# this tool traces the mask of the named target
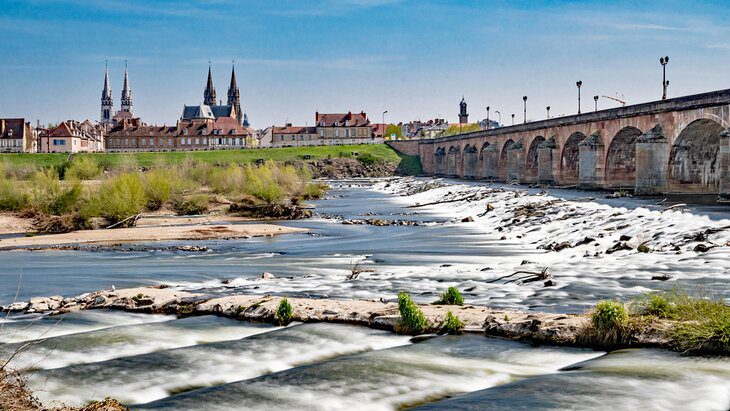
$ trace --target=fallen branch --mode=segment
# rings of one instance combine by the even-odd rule
[[[476,198],[479,193],[475,193],[471,195],[466,197],[455,199],[445,200],[434,202],[429,203],[419,204],[408,206],[405,208],[416,208],[434,205],[464,201],[472,200],[472,199]]]
[[[132,216],[131,216],[123,220],[106,227],[106,229],[110,229],[116,227],[125,223],[129,221],[130,220],[132,220],[131,225],[131,226],[135,226],[138,219],[140,218],[141,214],[137,214]]]

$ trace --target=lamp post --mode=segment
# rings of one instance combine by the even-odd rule
[[[382,116],[383,132],[383,139],[385,140],[386,129],[385,120],[385,115],[389,112],[386,110],[382,112]]]
[[[490,128],[490,123],[489,116],[490,108],[488,105],[486,108],[486,129],[489,130]]]
[[[580,90],[582,86],[582,81],[578,81],[577,80],[576,85],[578,89],[578,114],[581,114],[581,99]]]
[[[514,113],[512,114],[511,115],[512,121],[512,125],[514,125],[514,121],[515,115]]]
[[[497,110],[495,112],[498,116],[498,120],[499,126],[502,126],[501,121],[501,112]]]
[[[527,96],[523,96],[523,124],[526,124],[526,106]]]
[[[667,88],[670,82],[666,80],[666,66],[669,62],[669,58],[670,57],[666,56],[661,58],[660,59],[660,64],[662,65],[663,73],[663,78],[662,82],[663,88],[662,100],[666,99],[667,95]]]
[[[597,104],[599,97],[600,96],[596,95],[592,98],[594,98],[595,108],[596,113],[598,111]]]
[[[548,106],[546,107],[547,115],[547,119],[551,118],[550,117],[550,106]]]

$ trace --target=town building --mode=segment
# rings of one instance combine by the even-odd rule
[[[283,127],[271,127],[271,143],[270,147],[276,147],[274,148],[285,147],[316,146],[323,145],[323,141],[321,140],[316,127],[310,126],[293,126],[289,122]]]
[[[0,118],[0,152],[9,153],[36,152],[37,148],[37,130],[22,118]]]
[[[102,124],[93,124],[88,120],[81,122],[74,120],[67,120],[52,128],[38,137],[38,152],[47,153],[66,153],[89,152],[99,152],[104,151],[104,136],[105,126]]]
[[[365,112],[355,113],[350,112],[343,114],[334,113],[332,114],[321,113],[317,112],[315,116],[316,128],[323,145],[367,144],[378,143],[383,143],[382,139],[376,141],[371,128],[369,120]]]
[[[315,117],[315,126],[294,126],[289,123],[282,127],[272,126],[270,130],[265,130],[261,142],[263,147],[270,140],[271,147],[286,147],[332,145],[367,144],[382,143],[384,139],[384,128],[372,125],[364,112],[356,113],[349,112],[341,114],[337,113],[331,114],[316,112]]]

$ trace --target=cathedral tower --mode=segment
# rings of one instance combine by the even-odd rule
[[[235,116],[239,123],[242,121],[243,114],[242,114],[240,102],[240,94],[239,89],[237,85],[235,73],[235,67],[232,68],[231,80],[230,85],[228,91],[228,98],[227,105],[235,107]]]
[[[109,83],[108,70],[107,66],[105,70],[104,87],[102,92],[101,101],[101,109],[100,122],[107,125],[112,124],[113,106],[112,94]]]
[[[209,106],[213,106],[217,104],[215,88],[214,89],[213,83],[210,64],[209,65],[209,69],[206,90],[205,88],[204,95],[204,104]]]
[[[131,90],[129,86],[127,67],[126,60],[125,63],[125,67],[124,82],[121,99],[121,112],[129,112],[130,114],[133,112],[132,107],[132,97]]]

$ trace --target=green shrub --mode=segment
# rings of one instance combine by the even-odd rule
[[[308,183],[304,185],[300,194],[302,199],[307,200],[314,199],[318,199],[323,197],[329,187],[325,184],[319,183]]]
[[[418,334],[427,329],[428,325],[426,318],[422,311],[411,299],[408,294],[401,290],[398,295],[398,305],[401,318],[399,326],[399,331],[409,334]]]
[[[177,196],[187,189],[193,189],[197,184],[188,180],[178,168],[173,167],[171,168],[156,168],[149,171],[144,174],[143,180],[146,202],[146,208],[151,211],[159,210],[166,203],[172,198]]]
[[[78,209],[83,192],[83,188],[78,181],[71,184],[63,184],[59,181],[59,177],[55,169],[45,169],[47,170],[35,172],[33,179],[29,206],[46,214],[59,215],[69,213]]]
[[[278,325],[284,326],[290,323],[292,318],[292,314],[293,312],[292,307],[286,298],[283,298],[279,304],[275,315],[275,319]]]
[[[453,315],[451,311],[447,311],[447,313],[443,322],[441,325],[441,332],[444,333],[454,335],[459,335],[463,333],[464,324],[457,316]]]
[[[19,211],[27,207],[29,203],[29,194],[22,188],[19,182],[7,180],[0,180],[0,211],[12,211],[14,212]]]
[[[441,293],[441,298],[433,304],[440,305],[463,305],[464,302],[463,297],[456,287],[451,286],[442,295]]]
[[[173,207],[177,215],[197,215],[207,213],[210,201],[208,195],[202,194],[196,194],[196,195],[185,197],[176,197],[173,201]]]
[[[75,182],[69,187],[61,188],[56,197],[55,197],[44,211],[50,214],[57,215],[67,214],[78,209],[83,193],[83,188],[79,182]]]
[[[64,179],[68,180],[72,179],[83,180],[91,180],[96,178],[103,172],[102,168],[92,157],[83,155],[77,155],[73,160],[68,168],[65,170]]]
[[[363,165],[366,166],[370,166],[381,162],[382,160],[369,153],[365,153],[361,155],[356,159]]]
[[[138,173],[124,173],[104,182],[99,189],[98,195],[94,198],[97,200],[90,203],[92,215],[98,215],[103,217],[114,223],[121,221],[127,218],[142,212],[146,202],[144,187]]]
[[[673,320],[673,325],[670,331],[674,346],[680,350],[707,353],[730,354],[730,309],[721,298],[714,298],[710,296],[693,297],[680,290],[674,290],[668,293],[658,294],[648,294],[642,297],[639,303],[643,313]]]
[[[666,295],[657,293],[647,293],[642,296],[639,302],[641,309],[641,314],[647,315],[651,315],[662,318],[671,318],[675,315],[676,305],[668,299]]]
[[[271,167],[268,163],[260,167],[253,167],[249,165],[245,166],[243,170],[245,181],[244,192],[266,203],[270,204],[278,202],[284,197],[285,193],[282,187],[275,181]]]
[[[619,302],[608,300],[598,302],[591,317],[591,322],[594,328],[600,331],[614,330],[626,326],[628,322],[628,315],[624,306]]]

